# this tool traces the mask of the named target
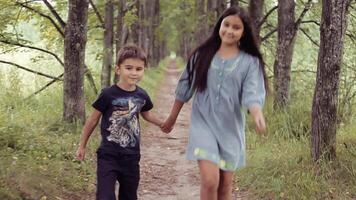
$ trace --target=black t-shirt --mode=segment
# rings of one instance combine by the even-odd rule
[[[145,90],[137,86],[135,91],[126,91],[115,85],[113,86],[103,89],[97,100],[91,105],[96,109],[102,113],[101,126],[101,131],[102,141],[99,150],[111,154],[116,154],[120,153],[125,154],[140,154],[140,134],[139,113],[142,112],[148,111],[153,108],[152,102]]]

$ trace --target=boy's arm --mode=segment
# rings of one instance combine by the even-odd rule
[[[168,133],[172,130],[178,116],[182,107],[183,107],[184,103],[184,102],[177,99],[176,99],[173,106],[169,116],[164,123],[161,129],[162,129],[163,132]]]
[[[149,111],[145,111],[147,112],[141,112],[141,116],[147,121],[156,125],[160,127],[163,123],[163,121],[159,119],[153,114]]]
[[[94,110],[91,115],[87,120],[84,125],[82,131],[80,142],[76,155],[78,160],[84,160],[86,146],[90,136],[98,123],[100,118],[102,114],[101,112],[95,109]]]

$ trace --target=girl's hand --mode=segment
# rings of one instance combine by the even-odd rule
[[[266,127],[265,120],[262,114],[261,112],[261,114],[257,114],[254,118],[254,119],[256,126],[256,132],[262,134],[266,132]]]
[[[252,106],[249,110],[253,118],[256,125],[256,132],[262,134],[266,132],[266,125],[265,121],[261,108],[260,108],[257,106]]]
[[[170,133],[171,132],[176,121],[176,119],[170,116],[170,118],[169,116],[163,124],[162,123],[161,130],[166,133]]]
[[[85,157],[85,148],[83,148],[79,147],[76,153],[76,159],[80,161],[83,161]]]

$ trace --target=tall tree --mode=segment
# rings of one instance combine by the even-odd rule
[[[159,52],[160,44],[159,38],[156,33],[158,29],[160,22],[160,1],[158,0],[152,0],[153,2],[151,8],[152,9],[151,14],[152,23],[150,23],[149,32],[149,38],[151,38],[149,46],[149,52],[151,55],[151,65],[153,66],[157,66],[159,61],[161,57]]]
[[[280,106],[282,107],[287,104],[289,97],[290,75],[293,52],[296,30],[294,25],[295,21],[295,4],[294,0],[278,0],[278,40],[277,53],[274,65],[274,83],[275,95],[274,102],[276,106]]]
[[[227,1],[225,0],[216,0],[217,2],[217,9],[216,7],[217,13],[218,18],[223,12],[225,10],[227,6]]]
[[[79,119],[84,123],[85,117],[84,85],[83,77],[84,75],[84,69],[85,51],[87,36],[88,2],[88,0],[69,0],[68,4],[69,8],[68,15],[68,20],[65,28],[64,51],[64,82],[63,86],[64,94],[63,92],[64,106],[63,117],[64,121],[73,122]]]
[[[230,0],[230,6],[238,6],[239,4],[239,0]],[[250,2],[252,2],[251,0]]]
[[[249,10],[252,21],[252,25],[254,30],[255,35],[258,46],[260,45],[260,24],[263,14],[263,10],[264,0],[251,0],[249,4]]]
[[[313,160],[316,161],[323,159],[331,160],[336,158],[336,140],[337,118],[338,92],[342,58],[343,52],[343,44],[346,28],[347,8],[351,0],[323,0],[322,5],[322,14],[320,30],[320,46],[318,60],[317,76],[312,109],[312,127],[311,148],[311,152]]]
[[[113,63],[113,25],[114,21],[113,12],[114,14],[113,4],[112,0],[106,0],[105,7],[105,12],[104,25],[105,29],[104,30],[103,51],[103,62],[101,76],[101,88],[103,88],[108,87],[111,83],[111,71]]]
[[[197,43],[197,44],[201,44],[206,38],[206,34],[208,27],[207,28],[207,23],[201,23],[206,20],[205,7],[205,0],[196,0],[195,3],[196,3],[195,8],[196,8],[197,20],[197,25],[196,29],[195,36]]]
[[[297,32],[301,23],[302,19],[307,11],[311,8],[312,0],[308,0],[308,1],[305,5],[305,7],[296,21],[295,20],[295,0],[278,0],[278,43],[276,57],[274,64],[274,94],[275,92],[274,103],[275,107],[283,108],[288,103],[289,97],[290,88],[291,72],[291,67],[293,52],[293,50]]]

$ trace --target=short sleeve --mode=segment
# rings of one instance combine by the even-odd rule
[[[92,107],[93,107],[102,113],[106,112],[105,111],[108,107],[108,99],[105,94],[104,90],[102,90],[102,91],[92,105]]]
[[[142,107],[141,112],[145,112],[151,110],[153,108],[153,104],[148,94],[145,94],[145,105]]]
[[[193,95],[195,91],[195,86],[194,88],[193,84],[195,80],[195,73],[193,72],[194,73],[193,76],[192,84],[189,84],[189,77],[188,70],[193,70],[193,66],[196,61],[197,55],[197,53],[190,58],[185,69],[182,73],[180,77],[175,91],[176,99],[177,99],[183,102],[188,102],[191,98]]]
[[[264,79],[262,70],[260,66],[260,63],[258,58],[254,57],[252,61],[249,66],[247,74],[243,82],[242,89],[242,106],[248,109],[253,106],[257,106],[261,108],[263,107],[265,100],[265,95],[266,95]]]

